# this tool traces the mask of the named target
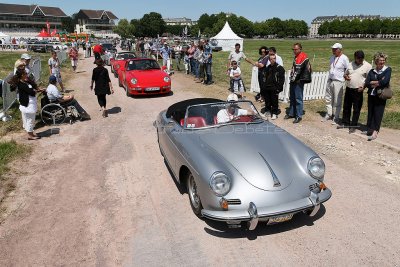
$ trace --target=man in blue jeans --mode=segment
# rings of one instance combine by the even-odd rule
[[[289,113],[283,118],[286,119],[295,118],[293,123],[298,123],[302,120],[303,110],[303,99],[304,83],[311,83],[311,66],[308,57],[306,53],[302,52],[302,47],[300,43],[295,43],[292,50],[295,56],[292,67],[290,75],[290,106]]]
[[[212,81],[212,48],[209,44],[209,40],[207,39],[205,40],[204,49],[204,53],[205,59],[204,63],[206,75],[206,80],[204,83],[204,85],[209,85],[215,82]]]

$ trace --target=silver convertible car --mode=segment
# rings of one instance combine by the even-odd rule
[[[237,228],[244,224],[252,231],[260,221],[273,224],[291,220],[294,214],[301,212],[313,216],[318,212],[320,205],[331,197],[331,192],[324,183],[325,165],[321,158],[311,149],[287,132],[269,122],[262,119],[251,101],[225,102],[219,99],[197,98],[176,103],[160,113],[155,122],[160,150],[177,182],[186,187],[192,209],[195,214],[213,220],[224,221],[232,228]]]

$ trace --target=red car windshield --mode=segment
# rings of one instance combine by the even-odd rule
[[[128,71],[133,70],[147,70],[156,69],[160,69],[159,65],[158,64],[155,60],[147,59],[142,59],[144,60],[139,60],[129,61],[127,68]]]

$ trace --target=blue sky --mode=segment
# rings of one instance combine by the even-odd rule
[[[140,0],[66,0],[62,1],[56,0],[0,0],[1,3],[24,4],[30,4],[35,3],[39,5],[50,6],[57,6],[64,10],[67,15],[71,15],[81,9],[103,9],[112,11],[117,17],[131,19],[136,18],[140,18],[146,13],[153,11],[160,13],[164,18],[169,17],[186,17],[197,20],[201,14],[206,13],[210,14],[222,12],[229,12],[241,15],[253,21],[261,21],[275,16],[284,19],[301,19],[310,24],[311,20],[317,16],[326,15],[356,15],[360,14],[369,15],[396,16],[400,16],[400,0],[385,0],[381,1],[373,0],[321,0],[317,1],[307,0],[283,0],[277,1],[255,0],[201,0],[197,1],[193,0]]]

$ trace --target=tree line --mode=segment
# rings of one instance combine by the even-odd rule
[[[381,20],[379,19],[366,19],[361,21],[360,19],[346,20],[342,20],[336,19],[330,22],[326,22],[322,23],[318,29],[318,34],[322,36],[330,34],[335,35],[341,34],[360,35],[366,35],[389,34],[400,34],[400,19],[390,20],[392,19],[385,19]]]
[[[282,20],[278,18],[274,18],[259,22],[253,22],[242,16],[220,12],[222,13],[209,15],[206,13],[201,15],[196,25],[187,26],[187,34],[193,36],[198,36],[199,31],[204,36],[213,37],[223,28],[227,20],[234,32],[240,36],[250,38],[256,36],[272,36],[280,38],[306,36],[308,33],[308,27],[306,22],[301,20]],[[123,38],[129,38],[134,36],[141,37],[147,36],[152,37],[160,36],[165,33],[169,33],[175,35],[182,35],[186,26],[178,25],[166,25],[160,13],[152,12],[144,15],[141,19],[133,19],[129,21],[126,19],[121,19],[113,31],[118,34]]]

